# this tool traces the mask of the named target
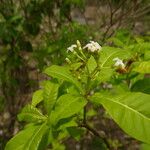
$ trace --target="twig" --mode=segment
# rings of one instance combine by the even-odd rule
[[[92,134],[102,139],[106,145],[109,150],[111,148],[106,138],[107,137],[103,137],[105,136],[103,135],[98,132],[93,128],[86,123],[82,124],[78,127],[84,127],[85,128],[92,133],[94,133]]]
[[[122,6],[123,6],[126,1],[127,0],[123,0],[125,1],[122,1],[118,7],[112,12],[113,16],[121,7]]]
[[[124,16],[127,16],[130,12],[131,14],[131,12],[133,9],[134,8],[139,4],[135,5],[129,9],[124,13],[119,16],[119,17],[114,20],[113,20],[112,24],[109,25],[104,33],[102,41],[104,42],[110,29],[117,23],[118,23],[119,20],[123,20]]]
[[[86,106],[84,107],[83,118],[83,123],[86,124]]]
[[[89,131],[93,133],[93,135],[94,135],[102,139],[106,145],[108,149],[110,149],[110,145],[109,144],[106,137],[98,132],[93,128],[87,124],[86,115],[86,111],[87,107],[86,109],[87,106],[88,105],[85,106],[83,112],[84,110],[83,115],[83,121],[79,126],[79,127],[83,127],[87,129]],[[86,94],[85,96],[86,98],[88,94]]]
[[[110,9],[110,25],[112,25],[113,18],[113,14],[114,14],[112,10],[112,2],[111,4],[110,0],[108,0],[108,2]]]

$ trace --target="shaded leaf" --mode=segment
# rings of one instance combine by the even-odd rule
[[[131,86],[131,91],[137,92],[141,92],[145,93],[150,94],[150,78],[145,78],[141,80],[139,80],[133,84],[132,88]]]
[[[67,130],[72,137],[78,141],[79,141],[81,137],[84,133],[85,130],[80,128],[74,127],[70,127],[68,128],[67,129]]]
[[[69,127],[78,126],[78,124],[76,123],[74,118],[72,117],[68,118],[61,119],[60,122],[59,120],[56,126],[57,130],[63,130]]]

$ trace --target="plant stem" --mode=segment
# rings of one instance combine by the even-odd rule
[[[85,105],[83,112],[84,110],[83,115],[83,123],[86,124],[86,107]]]
[[[103,135],[98,132],[93,128],[90,126],[86,123],[86,122],[82,124],[78,127],[84,127],[85,128],[92,133],[94,133],[92,134],[102,139],[106,145],[109,150],[111,148],[108,142],[106,137],[103,136],[105,135]]]
[[[106,137],[98,132],[93,128],[87,124],[86,113],[87,115],[87,105],[86,105],[83,110],[83,120],[82,124],[79,125],[79,127],[83,127],[87,129],[89,131],[93,133],[93,135],[94,135],[102,139],[106,145],[109,150],[111,148],[108,142]],[[85,98],[86,97],[87,100],[87,95],[89,94],[86,94]]]
[[[102,139],[106,145],[109,150],[110,148],[110,146],[108,142],[106,137],[98,132],[93,128],[88,125],[87,120],[86,113],[87,115],[87,106],[88,104],[84,107],[83,112],[83,120],[81,124],[79,124],[79,127],[83,127],[87,129],[89,131],[93,133],[93,135],[94,135]],[[89,69],[86,65],[87,73],[87,83],[85,88],[86,92],[86,94],[84,96],[87,101],[88,101],[88,97],[90,90],[90,85],[91,75],[89,71]]]

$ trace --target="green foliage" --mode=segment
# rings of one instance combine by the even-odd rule
[[[42,126],[38,125],[30,125],[27,127],[12,138],[7,144],[5,148],[5,150],[14,150],[16,149],[21,150],[26,148],[25,146],[30,140],[31,142],[31,138],[32,140],[34,136],[40,128]],[[38,144],[37,142],[36,144]]]
[[[15,149],[22,150],[42,150],[48,147],[55,150],[66,149],[63,141],[71,137],[78,141],[86,134],[85,129],[90,131],[98,137],[92,141],[94,150],[102,146],[102,149],[113,145],[107,137],[99,136],[98,131],[95,134],[94,126],[91,118],[98,114],[95,105],[99,109],[99,105],[103,106],[118,125],[128,134],[132,137],[149,144],[150,143],[149,130],[149,98],[150,90],[149,86],[150,60],[150,40],[149,36],[140,37],[131,35],[130,31],[122,30],[115,31],[115,35],[109,39],[104,36],[105,46],[101,48],[95,43],[90,42],[91,45],[87,48],[82,46],[79,40],[72,52],[66,50],[69,45],[74,43],[78,39],[82,40],[82,44],[96,37],[101,39],[100,33],[86,25],[74,22],[71,17],[72,9],[77,8],[82,12],[84,10],[85,0],[15,0],[1,0],[0,3],[0,111],[6,109],[10,114],[10,125],[14,124],[14,117],[19,111],[18,120],[28,124],[25,128],[12,138],[7,144],[5,150],[11,150]],[[39,75],[42,71],[49,77],[38,90],[33,93],[31,104],[26,105],[20,112],[18,109],[24,105],[24,95],[29,94],[31,85],[34,90],[32,83],[38,84],[38,79],[34,81],[30,81],[30,76],[34,71]],[[119,58],[125,66],[119,65],[115,66],[114,58]],[[122,2],[121,0],[111,0],[112,3],[115,7]],[[8,129],[10,135],[4,133],[4,137],[7,138],[14,133]],[[143,150],[150,146],[145,144]],[[65,57],[68,64],[64,63]],[[106,30],[111,31],[111,27]],[[98,96],[94,99],[97,92]],[[113,24],[114,28],[117,25]]]
[[[89,70],[89,73],[91,73],[96,69],[97,65],[97,64],[93,56],[92,56],[88,59],[87,66]]]
[[[126,59],[130,57],[130,53],[129,51],[118,48],[112,47],[103,47],[102,50],[100,60],[99,59],[101,66],[101,68],[108,68],[112,66],[114,64],[113,59],[117,57],[121,59]]]
[[[97,42],[91,42],[82,48],[81,44],[78,40],[76,45],[68,48],[68,57],[66,58],[67,64],[60,66],[56,65],[52,65],[44,70],[44,73],[50,77],[50,79],[43,82],[41,89],[34,92],[32,99],[32,105],[27,105],[18,116],[19,120],[33,123],[38,126],[33,132],[34,132],[30,137],[26,137],[25,131],[31,130],[29,127],[19,133],[7,143],[6,148],[11,146],[15,148],[15,142],[18,140],[16,136],[22,136],[25,134],[26,139],[23,143],[21,149],[41,149],[49,145],[54,149],[65,149],[65,146],[60,142],[68,137],[72,137],[78,141],[85,133],[82,127],[92,132],[101,138],[102,142],[108,147],[112,146],[110,141],[106,138],[102,136],[89,125],[88,119],[96,113],[90,113],[94,111],[92,106],[103,106],[115,122],[128,134],[132,137],[145,143],[150,144],[150,135],[149,137],[150,129],[150,108],[149,82],[149,78],[145,78],[143,74],[149,73],[149,59],[144,57],[143,57],[148,50],[145,49],[144,52],[138,49],[133,51],[132,43],[126,46],[120,41],[112,39],[118,46],[123,48],[110,47],[106,46],[102,48]],[[136,40],[139,42],[143,42],[143,40]],[[103,144],[98,143],[105,148]],[[91,107],[88,107],[90,102]],[[41,107],[43,112],[41,114]]]
[[[150,94],[150,85],[149,87],[150,83],[150,78],[145,78],[141,80],[139,80],[132,85],[131,90],[132,91],[138,92],[142,92],[148,94]]]
[[[108,93],[104,94],[100,93],[95,94],[93,97],[95,103],[102,104],[107,111],[111,116],[123,130],[133,137],[138,139],[146,143],[150,143],[150,137],[149,135],[150,131],[149,125],[150,127],[150,110],[149,112],[150,103],[149,98],[150,100],[150,95],[145,94],[141,93],[136,93],[132,92],[134,93],[128,93],[118,94],[117,96],[113,94],[114,95],[109,95]],[[134,132],[137,131],[139,132]]]
[[[141,150],[149,150],[150,149],[150,145],[146,144],[142,144],[141,146]]]
[[[35,122],[41,122],[42,120],[42,122],[46,120],[47,118],[36,108],[31,105],[28,105],[24,107],[21,112],[18,116],[18,118],[20,121]]]
[[[77,7],[82,9],[84,6],[84,1],[80,0],[65,0],[61,1],[51,0],[9,0],[3,1],[0,1],[0,112],[2,112],[2,121],[3,119],[3,112],[7,112],[11,115],[9,121],[4,120],[2,124],[2,128],[4,132],[2,133],[2,137],[0,137],[0,149],[4,149],[6,142],[9,138],[13,136],[14,119],[20,111],[20,110],[28,100],[29,93],[35,89],[37,89],[41,75],[41,73],[46,66],[50,64],[62,64],[66,55],[66,46],[69,45],[78,39],[83,39],[83,41],[89,40],[88,33],[88,27],[75,22],[70,18],[71,14],[71,9]],[[46,117],[42,114],[48,113],[49,114],[54,107],[57,99],[58,89],[59,85],[55,81],[56,84],[48,82],[43,89],[38,90],[33,94],[31,106],[26,107],[19,116],[19,120],[30,122],[30,121],[37,122],[43,122],[47,116]],[[41,108],[42,112],[36,109],[41,106],[41,104],[45,106]],[[12,130],[9,130],[9,126],[11,126]],[[52,87],[52,91],[48,89]],[[24,99],[25,94],[27,97]]]
[[[144,62],[139,62],[135,67],[133,70],[133,71],[141,73],[145,73],[143,74],[148,73],[150,73],[150,61],[142,61]]]
[[[64,118],[66,118],[70,117],[75,114],[79,112],[86,104],[86,100],[83,97],[73,96],[69,94],[66,94],[64,95],[59,98],[54,110],[54,111],[51,112],[50,118],[49,118],[51,123],[54,124],[55,124],[60,120]]]
[[[39,146],[41,143],[42,138],[46,136],[43,136],[47,133],[45,132],[48,132],[48,125],[47,127],[46,123],[44,123],[41,125],[40,126],[34,133],[34,134],[29,141],[25,144],[24,149],[27,150],[39,149]],[[46,147],[46,145],[42,145],[41,150],[45,147]],[[46,139],[45,140],[46,142]]]
[[[33,95],[32,100],[32,104],[34,107],[38,104],[43,100],[43,90],[38,90],[34,92]]]
[[[44,97],[43,95],[44,99],[44,103],[47,113],[49,114],[52,110],[53,109],[57,99],[58,94],[58,90],[59,86],[57,83],[53,83],[49,81],[47,81],[44,86],[44,92],[43,93]]]
[[[74,84],[75,86],[76,84],[77,89],[78,87],[81,92],[82,90],[82,88],[78,80],[72,76],[72,75],[68,68],[61,66],[57,66],[53,65],[53,66],[46,68],[47,69],[43,72],[46,73],[48,75],[53,77],[56,78],[63,80],[65,80]]]

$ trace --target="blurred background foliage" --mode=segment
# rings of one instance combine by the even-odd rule
[[[0,149],[4,149],[5,143],[18,131],[20,127],[18,124],[16,117],[19,111],[27,102],[31,100],[31,93],[39,87],[39,82],[46,78],[46,77],[41,74],[43,69],[47,66],[53,64],[63,64],[67,54],[66,51],[67,47],[79,40],[84,44],[90,40],[98,41],[102,45],[109,45],[134,50],[135,49],[141,51],[145,49],[150,49],[149,41],[150,41],[149,31],[150,23],[150,4],[149,0],[80,0],[0,0]],[[92,139],[95,146],[100,144],[102,143],[97,140]],[[120,144],[114,140],[113,143],[115,147],[119,147]],[[150,58],[150,52],[148,52],[142,57]],[[132,147],[132,142],[130,144]],[[129,143],[124,143],[128,145]],[[98,148],[95,147],[94,150]]]

